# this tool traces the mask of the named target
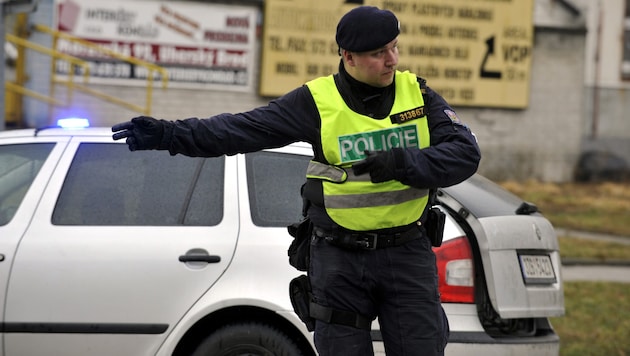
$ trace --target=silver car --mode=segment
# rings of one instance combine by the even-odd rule
[[[0,306],[0,356],[31,355],[315,355],[312,336],[293,311],[288,292],[289,281],[301,274],[288,264],[287,249],[291,241],[286,226],[300,219],[301,202],[299,190],[312,147],[300,144],[250,154],[211,158],[191,158],[153,151],[129,152],[125,144],[112,141],[110,129],[75,129],[50,128],[38,130],[15,130],[0,132]],[[560,342],[547,318],[564,314],[564,304],[557,239],[553,227],[533,206],[511,195],[477,174],[462,184],[438,191],[441,206],[448,214],[442,247],[436,248],[441,296],[452,329],[446,355],[558,355]],[[371,331],[377,353],[385,354],[376,320]]]

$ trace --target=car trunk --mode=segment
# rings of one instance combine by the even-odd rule
[[[494,308],[502,318],[518,318],[558,316],[564,314],[564,301],[560,270],[561,266],[557,240],[553,226],[542,216],[503,216],[479,219],[479,225],[474,228],[480,251],[488,294]]]
[[[492,307],[495,319],[543,318],[562,315],[564,311],[564,299],[560,270],[561,266],[557,236],[551,223],[539,213],[534,205],[526,203],[481,176],[476,176],[456,186],[444,189],[440,192],[439,199],[467,229],[467,234],[472,245],[477,247],[477,287],[486,287],[477,292],[480,314],[487,314],[488,304]]]

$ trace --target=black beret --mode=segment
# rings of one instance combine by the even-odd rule
[[[344,15],[338,23],[336,35],[336,41],[340,48],[353,52],[363,52],[373,50],[382,47],[397,37],[400,32],[399,22],[395,15],[390,11],[371,6],[360,6],[353,9]]]

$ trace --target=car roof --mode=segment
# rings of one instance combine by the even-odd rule
[[[111,136],[112,133],[110,128],[101,127],[73,129],[67,129],[55,126],[47,127],[32,129],[19,129],[0,131],[0,138],[38,137],[65,136],[63,137],[80,136]]]
[[[94,127],[70,129],[56,126],[49,126],[49,127],[22,129],[13,129],[0,131],[0,139],[32,137],[111,137],[113,133],[110,127]],[[311,148],[311,145],[305,142],[296,142],[287,146],[304,149],[307,148]],[[120,142],[124,142],[124,140],[120,140]]]

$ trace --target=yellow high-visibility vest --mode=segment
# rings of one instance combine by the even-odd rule
[[[380,120],[356,113],[348,107],[337,89],[332,75],[308,81],[307,85],[314,99],[321,117],[321,135],[322,149],[326,162],[311,161],[307,170],[307,178],[321,180],[323,185],[324,207],[334,222],[347,229],[358,231],[367,231],[408,225],[419,219],[428,201],[428,189],[418,189],[403,184],[396,180],[380,183],[371,183],[369,174],[355,176],[351,168],[352,164],[365,158],[364,151],[388,150],[395,147],[421,149],[430,146],[430,138],[423,98],[416,76],[412,73],[396,71],[395,80],[395,100],[389,116]]]

